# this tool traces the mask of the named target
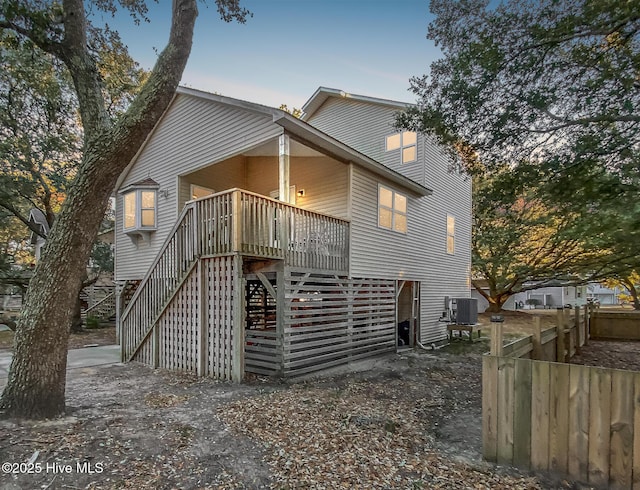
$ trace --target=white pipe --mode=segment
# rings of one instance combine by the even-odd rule
[[[434,343],[431,344],[430,347],[425,347],[420,341],[416,341],[418,346],[425,350],[429,350],[433,351],[438,350],[448,345],[450,344],[448,343],[442,344],[438,346]]]

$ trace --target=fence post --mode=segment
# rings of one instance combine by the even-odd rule
[[[491,346],[490,355],[500,357],[503,355],[503,324],[504,320],[502,316],[498,315],[491,315]]]
[[[584,339],[582,324],[580,320],[580,307],[576,305],[574,309],[574,322],[576,330],[576,354],[579,355],[581,354],[581,347],[584,343],[583,339]]]
[[[589,305],[587,304],[585,305],[584,306],[584,317],[583,321],[584,335],[584,345],[588,345],[589,337],[590,339],[589,318]]]
[[[557,308],[557,319],[556,332],[557,336],[556,341],[556,362],[565,363],[565,348],[564,325],[564,313],[563,308]]]
[[[533,352],[532,352],[534,360],[543,360],[543,353],[541,339],[541,329],[542,331],[541,322],[541,318],[538,316],[534,316],[534,325],[533,348]]]

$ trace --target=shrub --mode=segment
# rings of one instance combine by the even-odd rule
[[[85,323],[87,329],[93,329],[100,328],[100,320],[98,317],[92,316],[87,316]]]

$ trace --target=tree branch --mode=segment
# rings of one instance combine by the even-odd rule
[[[46,236],[44,236],[39,226],[38,227],[35,223],[31,223],[28,218],[23,215],[10,203],[0,199],[0,206],[8,211],[12,214],[24,224],[28,227],[30,231],[41,237],[46,239]]]

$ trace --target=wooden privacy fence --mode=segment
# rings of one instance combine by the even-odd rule
[[[608,311],[600,309],[595,312],[591,326],[591,334],[593,338],[629,340],[640,340],[640,312],[634,311]]]
[[[491,355],[501,357],[529,358],[539,360],[565,362],[575,355],[580,353],[580,348],[587,343],[591,337],[590,330],[595,308],[589,304],[581,308],[575,307],[573,320],[570,316],[570,310],[561,308],[557,310],[556,326],[541,329],[541,317],[534,317],[534,334],[504,345],[503,337],[503,328],[501,323],[491,323]]]
[[[485,356],[483,360],[483,455],[487,460],[529,469],[556,472],[591,484],[623,489],[640,488],[640,373],[635,372],[523,359]]]
[[[487,460],[533,470],[550,471],[592,484],[627,489],[640,489],[640,373],[627,371],[566,364],[565,360],[588,341],[592,308],[585,308],[581,319],[577,309],[573,328],[555,327],[543,330],[536,319],[536,334],[502,346],[500,325],[492,325],[495,335],[492,339],[492,354],[483,356],[483,456]],[[564,312],[558,312],[559,318],[565,319]]]

